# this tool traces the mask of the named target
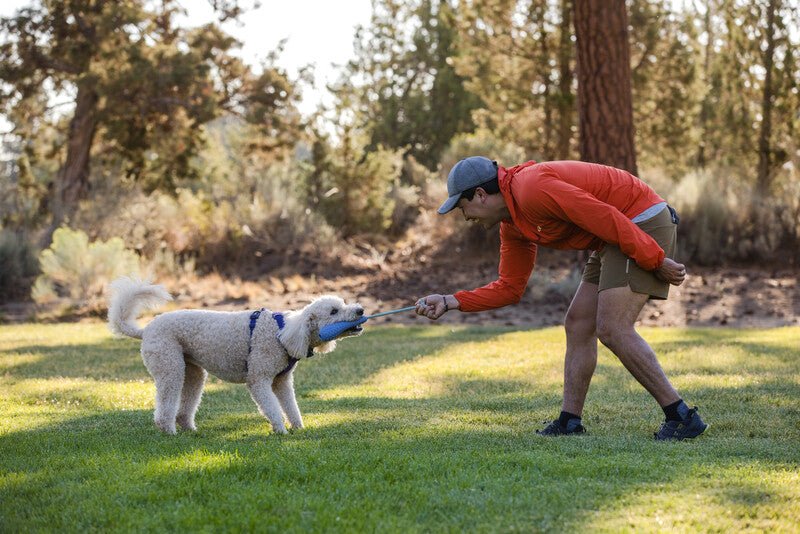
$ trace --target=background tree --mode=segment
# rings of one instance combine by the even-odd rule
[[[356,91],[353,100],[363,121],[361,127],[369,137],[367,150],[376,150],[380,147],[401,148],[420,162],[434,169],[439,156],[455,133],[472,130],[471,110],[477,105],[477,99],[464,88],[463,80],[454,70],[451,57],[456,54],[457,38],[454,9],[447,0],[418,0],[411,2],[396,0],[376,0],[373,4],[373,14],[368,28],[358,28],[355,41],[356,57],[348,66],[346,77],[351,80]]]
[[[639,166],[663,169],[673,179],[684,175],[696,164],[699,140],[697,116],[703,91],[699,64],[701,60],[697,43],[698,28],[693,14],[676,8],[675,3],[668,0],[635,0],[629,3],[633,113],[635,128],[635,145],[638,149]]]
[[[574,54],[571,23],[572,0],[550,2],[542,0],[517,1],[507,0],[483,0],[464,4],[460,10],[460,55],[455,59],[457,72],[467,78],[466,88],[481,98],[481,108],[473,112],[477,126],[491,132],[502,140],[521,146],[529,156],[541,159],[570,158],[572,153],[575,121]]]
[[[637,175],[632,106],[630,54],[627,11],[624,0],[575,0],[574,18],[577,50],[578,96],[581,160],[602,163],[624,169]]]
[[[286,90],[285,75],[269,70],[258,77],[229,52],[239,44],[213,24],[194,29],[183,29],[174,25],[180,4],[168,0],[155,5],[139,0],[112,2],[101,0],[71,0],[63,2],[46,2],[18,11],[15,16],[0,20],[0,78],[5,82],[0,95],[0,106],[14,125],[13,133],[28,143],[36,143],[35,131],[41,122],[60,118],[46,113],[52,96],[67,97],[73,106],[57,154],[62,164],[47,186],[51,192],[48,208],[53,215],[50,231],[67,219],[89,190],[91,161],[98,156],[112,156],[122,161],[126,176],[144,181],[149,188],[172,187],[178,178],[192,178],[191,160],[203,146],[202,126],[225,109],[245,115],[248,108],[267,110],[253,113],[252,118],[263,123],[271,112],[292,106],[292,93]],[[240,10],[235,2],[221,2],[219,7],[222,18],[235,16]]]

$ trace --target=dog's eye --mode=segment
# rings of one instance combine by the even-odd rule
[[[333,309],[332,309],[330,313],[331,315],[335,315],[337,314],[339,310],[335,308]]]

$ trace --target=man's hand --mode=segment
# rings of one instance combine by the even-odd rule
[[[680,285],[684,282],[686,275],[686,270],[684,265],[676,262],[669,258],[665,258],[661,266],[654,271],[654,274],[660,279],[676,286]]]
[[[432,294],[420,299],[416,303],[416,313],[432,320],[436,320],[449,310],[458,308],[459,304],[457,300],[451,295]]]

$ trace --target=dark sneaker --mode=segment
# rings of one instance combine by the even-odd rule
[[[544,429],[536,431],[536,434],[546,436],[553,436],[577,434],[581,434],[586,432],[579,419],[570,419],[565,426],[561,425],[558,418],[547,425]]]
[[[680,440],[693,438],[698,436],[704,432],[708,426],[701,418],[697,411],[697,406],[689,410],[686,418],[681,421],[665,421],[654,435],[656,440]]]

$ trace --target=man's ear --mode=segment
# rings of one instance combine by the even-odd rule
[[[485,199],[486,199],[488,195],[484,189],[479,187],[477,188],[476,189],[475,194],[482,203]]]

